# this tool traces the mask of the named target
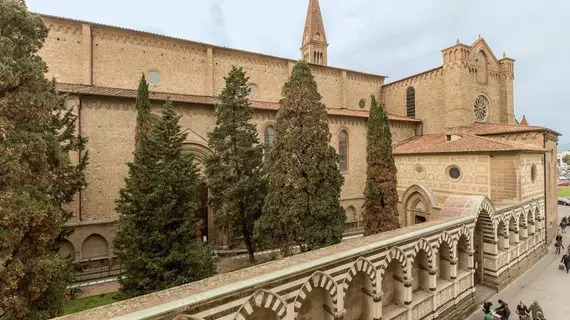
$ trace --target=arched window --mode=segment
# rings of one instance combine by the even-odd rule
[[[409,87],[406,91],[406,104],[407,116],[410,117],[415,117],[416,113],[415,112],[415,90],[413,87]]]
[[[340,132],[339,137],[339,143],[338,147],[339,157],[339,168],[341,172],[346,172],[348,168],[348,157],[347,153],[348,149],[348,136],[347,132],[343,130],[343,131]]]
[[[265,128],[264,133],[264,145],[265,153],[266,155],[270,154],[271,151],[274,145],[275,133],[275,129],[271,126],[269,126]]]

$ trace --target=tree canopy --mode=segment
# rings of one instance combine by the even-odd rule
[[[308,65],[305,61],[299,61],[295,66],[288,81],[283,87],[281,105],[276,117],[276,136],[274,146],[267,159],[268,181],[268,193],[264,203],[263,212],[256,226],[257,235],[268,242],[270,246],[279,247],[284,255],[289,255],[294,246],[299,245],[302,252],[341,242],[345,225],[346,217],[339,200],[343,178],[338,169],[338,156],[334,148],[329,145],[330,135],[326,110]]]
[[[265,196],[265,181],[262,176],[263,154],[263,147],[260,145],[255,125],[250,123],[253,112],[248,100],[249,90],[247,86],[248,79],[242,69],[233,67],[226,78],[226,86],[222,91],[219,97],[220,102],[215,106],[216,120],[216,126],[213,131],[208,134],[210,147],[214,154],[206,159],[206,172],[210,196],[209,202],[214,213],[215,225],[231,234],[243,237],[251,262],[255,262],[253,240],[254,224],[261,214],[261,210]]]
[[[369,235],[381,232],[395,229],[399,227],[399,217],[397,207],[398,196],[396,191],[397,183],[397,172],[392,151],[392,141],[389,120],[383,106],[379,104],[375,97],[371,95],[371,106],[367,126],[367,175],[365,191],[364,215],[365,235]]]
[[[84,170],[87,164],[87,154],[83,152],[86,140],[76,134],[76,118],[71,107],[66,106],[66,98],[56,92],[55,83],[45,78],[46,65],[38,55],[38,50],[42,47],[48,31],[40,17],[29,12],[23,1],[1,0],[0,5],[0,282],[0,319],[45,319],[62,315],[66,286],[73,278],[71,262],[58,255],[58,242],[72,231],[64,226],[73,213],[65,209],[74,200],[74,196],[85,184]]]
[[[133,162],[128,164],[129,170],[125,187],[121,190],[117,205],[119,216],[118,228],[115,240],[115,249],[125,270],[120,279],[122,286],[120,293],[123,298],[145,294],[205,278],[214,274],[214,268],[211,249],[193,237],[203,224],[196,214],[198,208],[196,192],[198,181],[198,175],[193,153],[183,152],[183,142],[186,137],[179,125],[179,118],[172,109],[169,101],[165,106],[161,120],[154,124],[147,123],[150,119],[150,105],[145,102],[148,92],[148,85],[143,75],[139,86],[137,128],[137,144],[135,148]]]

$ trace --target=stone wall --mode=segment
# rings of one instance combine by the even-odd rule
[[[467,195],[481,195],[490,196],[491,192],[490,187],[491,175],[488,155],[446,154],[440,155],[396,155],[395,160],[398,172],[398,193],[401,199],[404,192],[411,186],[415,184],[422,184],[428,187],[434,194],[438,203],[443,204],[447,197],[454,194]],[[447,173],[447,169],[451,166],[457,166],[461,171],[461,178],[457,181],[451,180]]]
[[[91,96],[78,97],[71,94],[69,102],[79,113],[81,134],[89,139],[87,146],[90,159],[86,171],[87,187],[81,191],[81,207],[77,198],[76,204],[69,207],[75,212],[71,222],[88,222],[95,223],[99,221],[116,220],[115,203],[128,171],[127,162],[132,161],[132,153],[134,149],[136,118],[135,103],[134,99]],[[362,217],[363,193],[366,176],[366,153],[361,151],[366,149],[366,118],[330,115],[328,120],[331,134],[331,144],[338,152],[338,138],[341,131],[346,131],[348,135],[348,171],[343,173],[345,181],[341,191],[341,205],[346,209],[352,206],[355,215],[361,221]],[[199,168],[203,169],[204,158],[211,153],[207,140],[207,133],[212,131],[215,126],[214,106],[176,102],[172,105],[177,113],[181,115],[180,124],[188,134],[185,144],[185,150],[195,153]],[[275,127],[276,110],[266,110],[256,109],[251,122],[257,126],[260,143],[264,142],[265,129],[269,126]],[[417,123],[402,121],[391,121],[394,144],[415,135]],[[152,100],[152,113],[159,116],[164,102]],[[72,242],[78,251],[83,241],[73,238]],[[209,231],[212,237],[216,230],[210,218]],[[81,223],[76,226],[78,230],[84,228]],[[94,230],[92,225],[88,230]],[[105,237],[110,242],[111,238]]]
[[[42,18],[51,30],[40,54],[49,67],[48,76],[54,76],[59,82],[94,85],[130,89],[136,89],[141,73],[159,72],[161,77],[159,84],[151,84],[150,89],[154,91],[211,96],[218,94],[226,84],[223,77],[227,75],[232,66],[243,67],[249,77],[249,83],[257,85],[258,93],[254,98],[261,101],[278,102],[281,97],[282,86],[287,80],[296,60],[288,59],[210,45],[148,33],[48,16]],[[310,65],[326,106],[330,108],[342,108],[360,110],[359,102],[362,98],[367,102],[365,110],[369,110],[370,94],[378,97],[385,77],[318,65]]]
[[[476,120],[474,113],[475,100],[479,97],[483,97],[487,103],[487,116],[485,121],[496,123],[514,123],[513,90],[514,68],[514,60],[507,58],[498,61],[483,39],[479,39],[469,46],[460,43],[442,51],[442,66],[382,86],[382,97],[390,113],[406,115],[406,90],[411,87],[415,89],[415,107],[416,117],[422,120],[424,124],[423,129],[425,134],[441,132],[445,130],[458,131],[467,131],[472,122]]]
[[[442,108],[445,104],[443,92],[445,91],[444,86],[444,76],[443,69],[439,67],[414,76],[390,83],[382,87],[382,98],[389,113],[403,115],[407,115],[406,102],[406,90],[412,86],[415,91],[415,108],[416,118],[422,119],[423,125],[423,132],[426,134],[440,132],[445,125],[445,117],[441,117]]]

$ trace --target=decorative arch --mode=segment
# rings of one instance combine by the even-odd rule
[[[392,260],[396,260],[401,263],[400,264],[402,268],[405,277],[407,275],[408,267],[408,263],[406,257],[406,255],[403,250],[397,247],[392,247],[392,248],[386,256],[382,261],[379,267],[380,273],[383,278],[386,269]]]
[[[451,258],[455,258],[455,252],[454,248],[455,242],[451,236],[447,231],[443,231],[440,235],[435,246],[439,252],[440,249],[441,251],[441,246],[445,241],[448,245],[449,253]]]
[[[425,220],[427,221],[434,207],[438,206],[436,198],[428,187],[422,184],[415,184],[406,189],[402,197],[402,203],[404,204],[406,215],[406,224],[410,225],[415,223],[416,212],[420,216],[425,216]]]
[[[234,318],[236,320],[241,319],[245,319],[249,316],[255,311],[260,308],[264,308],[272,310],[280,319],[285,319],[287,315],[287,305],[283,299],[278,295],[268,290],[260,289],[253,294],[240,308],[237,312]]]
[[[351,267],[345,277],[343,283],[343,295],[345,295],[349,285],[352,280],[359,272],[363,272],[367,275],[371,282],[373,290],[373,294],[376,294],[376,284],[377,286],[376,277],[376,269],[371,261],[365,258],[359,257],[356,261]]]
[[[321,288],[325,290],[329,295],[332,301],[333,307],[334,308],[333,312],[336,313],[337,311],[337,297],[338,287],[336,283],[333,278],[329,275],[320,271],[317,271],[311,275],[311,276],[305,283],[301,289],[299,293],[295,299],[294,306],[294,319],[296,319],[298,315],[300,309],[303,303],[308,296],[311,291],[316,288]]]
[[[434,254],[433,249],[429,243],[428,241],[423,238],[419,238],[421,239],[415,244],[412,255],[412,262],[416,257],[420,250],[424,250],[426,253],[429,264],[429,267],[432,268],[433,266],[433,260]]]
[[[474,249],[473,248],[472,238],[471,233],[468,228],[464,225],[462,225],[458,233],[458,242],[461,237],[464,236],[467,242],[467,244],[470,250]]]
[[[488,81],[489,68],[488,67],[489,62],[488,61],[487,55],[484,50],[478,50],[476,63],[477,65],[477,79],[479,84],[483,85],[487,85]]]
[[[486,242],[494,242],[496,238],[496,231],[498,223],[495,217],[495,210],[494,206],[490,200],[485,196],[480,205],[477,215],[478,217],[477,222],[479,222],[481,226],[483,235]]]
[[[198,167],[201,171],[203,169],[206,157],[213,155],[213,151],[209,147],[208,145],[202,142],[198,141],[187,141],[183,143],[183,151],[190,152],[194,153],[196,161],[198,163]]]

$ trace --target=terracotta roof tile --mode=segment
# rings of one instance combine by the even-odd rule
[[[68,93],[102,96],[130,98],[136,98],[137,94],[137,90],[96,86],[83,85],[79,84],[58,83],[57,86],[58,91]],[[218,102],[217,98],[212,96],[206,96],[157,92],[151,91],[149,96],[151,100],[165,100],[170,99],[171,101],[213,105]],[[348,116],[364,118],[368,118],[368,111],[353,110],[333,108],[327,108],[328,115]],[[280,103],[259,101],[251,100],[251,106],[256,109],[273,110],[279,110]],[[388,116],[390,120],[395,121],[421,122],[422,120],[389,114]]]
[[[512,142],[494,140],[494,139],[471,135],[461,134],[457,140],[448,142],[447,143],[445,134],[434,134],[415,137],[407,140],[395,146],[392,152],[396,155],[413,154],[453,153],[489,152],[503,152],[514,151],[537,152],[545,152],[546,150],[542,148],[534,146],[520,144]]]
[[[515,124],[495,123],[478,122],[474,122],[471,128],[470,134],[479,135],[479,136],[486,135],[492,135],[504,133],[511,133],[534,132],[551,132],[560,135],[559,133],[545,127]]]

